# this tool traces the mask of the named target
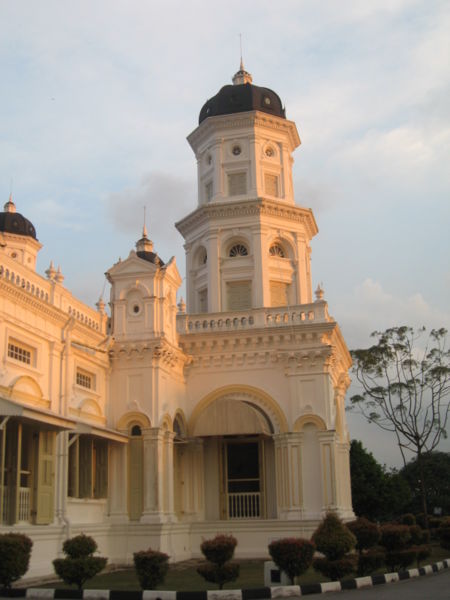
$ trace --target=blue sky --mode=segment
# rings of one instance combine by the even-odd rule
[[[172,223],[196,207],[196,161],[185,139],[196,126],[201,105],[231,79],[239,64],[239,32],[243,35],[244,61],[256,84],[274,88],[285,103],[288,118],[296,122],[303,144],[295,153],[294,177],[297,203],[313,208],[319,227],[312,254],[313,285],[322,282],[332,315],[338,320],[350,348],[367,345],[371,331],[402,323],[431,327],[450,326],[449,158],[450,154],[450,3],[437,0],[353,0],[205,1],[125,1],[0,0],[0,70],[3,79],[0,100],[0,195],[6,203],[11,185],[18,210],[31,219],[43,244],[38,269],[42,274],[51,259],[61,266],[67,287],[92,305],[104,289],[104,272],[120,257],[126,257],[141,232],[143,205],[147,206],[149,234],[164,261],[174,254],[184,278],[183,242]],[[381,462],[398,464],[394,449],[355,417],[351,417],[352,436],[363,440]]]

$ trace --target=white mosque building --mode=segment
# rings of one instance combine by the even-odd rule
[[[313,295],[310,268],[310,240],[318,232],[312,210],[295,205],[292,177],[293,151],[301,144],[295,123],[287,119],[280,99],[274,91],[254,85],[242,65],[232,80],[201,108],[198,127],[187,137],[196,157],[198,173],[198,206],[175,226],[185,240],[187,299],[176,299],[182,281],[174,259],[159,258],[145,230],[130,255],[106,271],[111,286],[109,315],[101,299],[93,310],[64,288],[62,273],[50,266],[44,278],[36,272],[36,256],[41,247],[34,226],[18,212],[11,198],[0,215],[0,534],[13,530],[27,534],[35,541],[29,575],[47,575],[66,538],[82,532],[93,536],[111,563],[130,563],[134,551],[151,547],[167,552],[174,561],[199,556],[201,540],[222,531],[238,537],[237,557],[265,557],[269,541],[290,535],[309,536],[326,510],[333,509],[345,519],[352,517],[349,466],[349,437],[343,408],[351,359],[337,323],[330,316],[320,287]]]

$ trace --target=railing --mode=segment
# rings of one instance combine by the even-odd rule
[[[241,493],[227,493],[227,499],[228,519],[256,519],[261,517],[261,492],[245,492]]]
[[[31,508],[30,503],[30,488],[26,487],[19,487],[19,500],[18,513],[16,521],[19,522],[28,522],[30,519]],[[6,524],[9,520],[10,510],[10,489],[6,485],[3,489],[3,507],[2,522]]]
[[[91,308],[75,298],[69,291],[52,281],[47,280],[37,274],[31,273],[27,273],[25,277],[16,271],[20,270],[20,265],[15,265],[14,268],[5,264],[0,264],[0,278],[5,280],[20,288],[24,291],[38,299],[48,303],[62,310],[66,313],[94,330],[101,331],[104,319],[99,312]]]
[[[324,300],[313,303],[286,307],[252,309],[247,311],[214,313],[190,314],[177,314],[177,331],[181,334],[186,334],[219,331],[251,329],[261,327],[272,327],[289,326],[314,322],[325,322],[330,320],[327,309],[327,304]]]

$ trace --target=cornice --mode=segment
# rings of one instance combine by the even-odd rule
[[[155,365],[162,364],[171,368],[181,368],[190,362],[191,358],[182,349],[172,345],[163,339],[149,341],[121,342],[115,341],[109,352],[111,360],[116,361],[123,358],[127,360],[136,359],[138,360],[151,359]]]
[[[0,278],[0,295],[3,291],[8,297],[16,299],[16,301],[38,313],[51,321],[57,326],[62,327],[72,316],[51,304],[32,295],[23,289]],[[105,338],[105,334],[98,330],[96,330],[76,319],[74,319],[75,327],[80,327],[84,334],[97,340]]]
[[[202,205],[183,219],[177,222],[175,225],[179,232],[185,237],[191,230],[211,221],[214,219],[225,219],[246,216],[274,216],[299,223],[303,224],[310,240],[319,231],[312,210],[308,208],[303,208],[296,205],[290,204],[280,201],[269,200],[264,198],[253,199],[240,201],[232,201]]]
[[[291,145],[291,152],[301,144],[301,142],[295,122],[259,111],[248,111],[248,112],[210,117],[201,123],[187,138],[188,141],[195,153],[201,143],[207,140],[212,133],[240,128],[261,127],[269,127],[273,129],[287,134]]]

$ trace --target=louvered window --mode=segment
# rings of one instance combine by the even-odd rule
[[[227,285],[227,294],[228,310],[233,311],[245,310],[251,307],[251,281],[244,281],[242,282],[229,282]]]
[[[266,173],[265,176],[265,190],[267,194],[268,195],[278,197],[279,195],[278,176],[276,175]]]
[[[288,303],[287,290],[288,292],[288,284],[281,282],[275,282],[271,281],[270,284],[271,300],[271,304],[273,307],[278,306],[286,306]]]
[[[207,289],[204,289],[199,291],[198,295],[199,305],[199,311],[200,313],[207,312],[208,308],[208,298]]]
[[[228,190],[229,196],[233,196],[245,194],[247,191],[247,187],[246,174],[244,171],[239,173],[233,173],[228,175]]]

